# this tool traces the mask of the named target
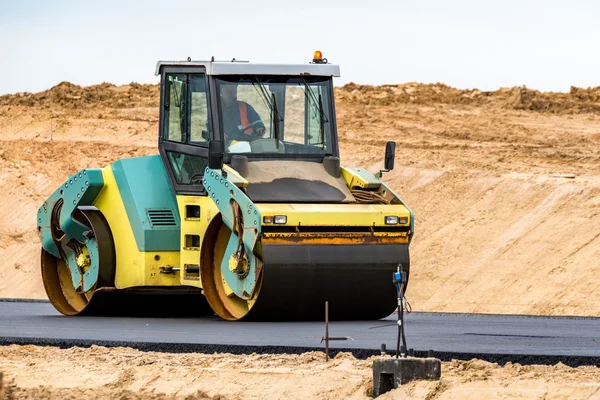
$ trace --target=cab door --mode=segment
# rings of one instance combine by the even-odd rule
[[[201,287],[200,274],[200,251],[209,223],[218,211],[202,184],[203,175],[208,163],[208,144],[212,136],[211,127],[210,103],[207,77],[204,68],[194,67],[164,67],[161,76],[161,102],[159,126],[159,150],[173,188],[176,194],[181,223],[179,260],[180,280],[183,285]]]
[[[171,67],[164,67],[161,76],[161,100],[159,124],[159,150],[174,190],[178,194],[207,195],[201,183],[203,174],[208,162],[208,144],[211,137],[210,127],[209,100],[207,85],[207,79],[204,68],[198,67],[191,68]]]

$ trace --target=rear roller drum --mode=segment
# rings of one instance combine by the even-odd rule
[[[88,210],[82,211],[78,210],[75,214],[75,219],[90,228],[90,239],[84,243],[73,239],[65,246],[61,247],[61,256],[58,258],[43,249],[41,256],[41,270],[44,287],[49,300],[58,311],[65,315],[76,315],[91,312],[90,304],[96,290],[102,286],[114,286],[114,274],[115,256],[113,240],[108,224],[100,212],[95,210]],[[77,268],[84,275],[88,275],[87,279],[94,279],[95,283],[86,290],[83,284],[76,290],[72,281],[71,268]]]

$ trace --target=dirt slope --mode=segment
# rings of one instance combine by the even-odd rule
[[[600,315],[600,291],[597,279],[600,269],[600,88],[572,88],[569,93],[542,93],[525,88],[512,88],[489,92],[453,89],[444,85],[408,84],[373,87],[350,84],[336,89],[342,164],[367,167],[374,172],[380,167],[386,140],[398,142],[396,170],[384,176],[416,213],[416,232],[412,250],[412,279],[408,296],[414,310],[471,312]],[[119,87],[107,84],[83,88],[65,82],[47,91],[34,94],[24,93],[0,97],[0,210],[0,273],[0,297],[44,297],[38,271],[39,243],[35,229],[35,214],[39,205],[69,173],[84,167],[100,167],[119,158],[156,153],[158,86],[133,84]],[[551,174],[576,174],[576,179],[552,178]]]
[[[147,353],[125,348],[110,349],[94,346],[88,349],[74,348],[64,350],[48,347],[22,346],[0,347],[0,371],[5,373],[7,399],[103,399],[108,398],[131,399],[312,399],[342,400],[351,399],[370,399],[372,388],[372,360],[357,360],[347,353],[341,353],[328,363],[324,362],[324,353],[315,352],[298,355],[255,355],[239,356],[227,354],[181,354]],[[571,368],[561,364],[554,366],[525,366],[509,363],[503,367],[480,360],[446,362],[442,364],[442,380],[435,382],[413,382],[382,395],[378,399],[513,399],[517,398],[540,399],[596,399],[600,392],[600,369],[595,367]]]
[[[412,93],[423,105],[387,100],[389,88],[369,88],[370,98],[358,110],[355,90],[340,93],[340,126],[346,162],[364,165],[375,171],[380,163],[385,140],[396,140],[399,144],[396,169],[385,177],[415,211],[417,224],[412,257],[414,269],[409,296],[416,309],[432,311],[600,315],[600,296],[596,277],[600,270],[600,149],[600,114],[586,113],[570,114],[575,109],[589,109],[571,99],[564,107],[559,104],[564,95],[543,95],[555,107],[549,112],[515,110],[511,102],[501,101],[501,90],[481,101],[463,100],[465,93],[441,86],[436,89],[412,85],[397,86],[400,92],[416,88]],[[575,179],[551,178],[554,173],[578,175]],[[433,96],[437,89],[451,94]]]

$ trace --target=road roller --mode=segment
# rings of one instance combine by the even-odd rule
[[[160,76],[160,101],[157,155],[121,159],[103,168],[88,168],[70,175],[39,208],[37,222],[41,245],[41,272],[47,296],[56,309],[64,315],[216,315],[226,320],[322,320],[327,300],[330,320],[370,320],[386,317],[397,308],[397,292],[391,278],[399,267],[407,277],[410,269],[409,248],[414,232],[414,213],[382,179],[382,174],[394,168],[395,142],[385,142],[384,170],[374,171],[340,165],[333,80],[340,75],[338,66],[327,62],[317,50],[311,62],[296,64],[261,64],[233,60],[219,61],[158,61],[155,74]]]

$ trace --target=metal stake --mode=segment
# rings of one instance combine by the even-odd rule
[[[329,337],[328,328],[329,320],[328,305],[328,301],[326,301],[325,304],[325,339],[326,351],[325,349],[326,355],[326,362],[328,362],[329,358]]]
[[[325,304],[325,334],[326,335],[321,338],[321,344],[324,340],[325,341],[325,345],[326,361],[330,360],[329,359],[329,341],[332,340],[350,340],[354,341],[355,340],[351,337],[347,336],[343,337],[330,337],[329,334],[329,318],[328,301],[326,301]]]

